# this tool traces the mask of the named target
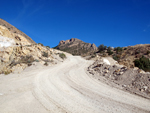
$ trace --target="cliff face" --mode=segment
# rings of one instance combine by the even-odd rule
[[[23,42],[25,40],[30,43],[34,43],[35,45],[35,43],[31,38],[21,31],[7,22],[5,20],[1,19],[0,20],[0,30],[1,28],[0,32],[1,30],[0,35],[4,35],[4,36],[13,38],[11,37],[13,36],[10,36],[11,35],[15,35],[13,37],[15,38],[15,36],[17,40],[17,37],[23,39],[24,38]],[[8,31],[7,32],[2,34],[2,30],[1,32],[2,28],[4,32],[4,29]],[[9,36],[6,36],[8,34],[9,34],[10,35]],[[8,33],[9,31],[11,33]]]
[[[60,42],[56,48],[57,49],[70,53],[74,55],[83,55],[96,52],[98,49],[95,44],[86,43],[76,38],[71,38],[70,40],[62,41],[64,40],[60,41]]]

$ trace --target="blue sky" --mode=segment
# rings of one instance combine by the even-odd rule
[[[54,47],[58,44],[60,40],[66,40],[72,38],[77,38],[89,43],[95,43],[98,47],[101,43],[107,46],[114,46],[112,47],[122,46],[120,47],[139,44],[145,44],[150,43],[150,0],[3,0],[0,4],[0,17],[16,27],[31,37],[34,41],[38,43],[42,43],[46,46]]]

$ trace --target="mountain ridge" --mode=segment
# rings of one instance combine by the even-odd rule
[[[61,40],[58,45],[59,46],[54,47],[57,49],[70,53],[74,55],[83,55],[96,52],[98,49],[95,44],[87,43],[82,41],[82,40],[76,38],[72,38],[68,40],[65,40],[67,41]]]

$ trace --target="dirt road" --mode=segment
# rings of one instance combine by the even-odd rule
[[[76,56],[68,56],[68,59],[62,63],[49,67],[36,66],[30,67],[20,74],[0,75],[0,113],[150,113],[150,100],[145,99],[141,97],[134,95],[128,93],[112,87],[105,84],[92,78],[87,74],[86,69],[93,61],[88,61],[80,57]]]

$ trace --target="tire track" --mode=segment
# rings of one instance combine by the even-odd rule
[[[80,57],[69,56],[69,58],[63,63],[55,66],[49,69],[46,69],[38,74],[35,78],[34,83],[34,87],[33,94],[35,97],[44,107],[46,109],[52,113],[80,113],[78,112],[85,113],[138,113],[136,112],[145,113],[149,111],[150,111],[150,101],[134,95],[119,90],[106,85],[91,78],[87,75],[85,68],[91,64],[91,61],[87,61],[83,59]]]

